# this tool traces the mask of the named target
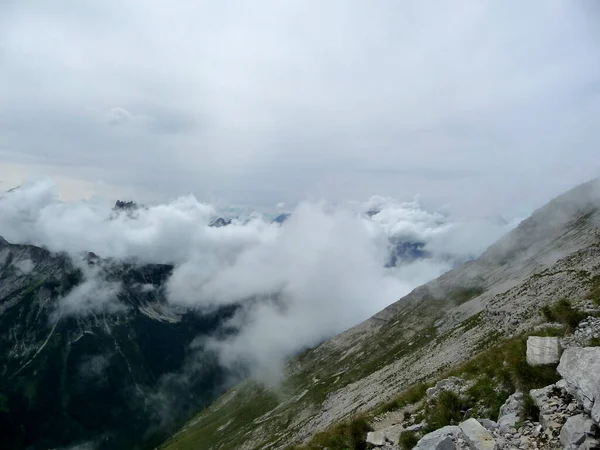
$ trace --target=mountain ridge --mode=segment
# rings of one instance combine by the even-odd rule
[[[300,442],[357,412],[367,411],[388,400],[410,385],[428,379],[468,359],[494,342],[533,328],[540,321],[539,310],[561,297],[584,299],[592,278],[600,274],[600,180],[596,179],[570,190],[537,210],[514,230],[494,244],[476,260],[467,263],[418,288],[360,324],[291,360],[288,364],[286,377],[278,389],[270,391],[248,382],[233,389],[200,414],[162,447],[166,449],[279,449]],[[248,415],[245,421],[237,420],[235,410]]]

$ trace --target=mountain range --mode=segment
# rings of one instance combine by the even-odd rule
[[[175,307],[167,301],[168,280],[175,267],[167,264],[151,264],[102,258],[90,252],[75,257],[34,246],[10,243],[0,237],[0,427],[3,448],[19,450],[56,448],[131,449],[281,449],[307,441],[316,434],[359,413],[369,412],[411,386],[431,380],[502,340],[531,329],[540,323],[540,310],[560,298],[583,300],[600,271],[600,180],[594,180],[571,190],[540,208],[476,259],[460,265],[415,290],[362,323],[290,359],[277,385],[266,385],[250,379],[231,387],[229,375],[205,347],[203,337],[236,332],[222,325],[235,314],[238,304],[201,312]],[[429,256],[424,243],[399,240],[391,242],[388,266]],[[134,203],[116,202],[115,211],[133,211]],[[214,227],[227,226],[229,221],[219,217],[212,222]]]
[[[241,450],[283,449],[309,442],[313,437],[362,414],[369,414],[412,387],[435,380],[496,345],[534,329],[544,321],[541,313],[561,299],[567,299],[579,308],[590,308],[587,297],[600,278],[600,180],[593,180],[569,191],[540,208],[476,259],[466,263],[421,286],[364,322],[288,361],[283,379],[275,388],[249,380],[232,388],[188,423],[160,448],[168,450],[200,449]],[[331,447],[323,444],[301,448],[366,448],[363,435],[362,444],[351,447],[346,439]]]

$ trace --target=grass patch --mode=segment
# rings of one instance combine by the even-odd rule
[[[524,420],[538,421],[540,412],[533,399],[530,394],[525,394],[523,401],[523,407],[521,415],[521,420],[526,421]]]
[[[498,382],[486,374],[476,381],[477,382],[466,391],[466,395],[470,403],[476,410],[477,415],[483,417],[497,417],[499,413],[500,408],[504,403],[510,394],[511,387],[503,386],[499,386]]]
[[[590,340],[589,346],[594,347],[600,347],[600,338],[594,338]]]
[[[405,431],[400,435],[399,442],[399,447],[403,450],[410,450],[414,448],[417,444],[419,440],[415,432]]]
[[[465,399],[463,399],[453,392],[449,391],[442,391],[435,400],[429,403],[426,407],[424,413],[427,424],[426,431],[433,431],[447,425],[455,425],[461,422],[464,416],[464,413],[470,406]]]
[[[388,402],[380,406],[373,411],[372,416],[376,416],[387,412],[399,409],[407,405],[410,405],[419,402],[425,395],[426,391],[432,384],[419,383],[402,392],[399,396]]]
[[[315,435],[308,444],[300,446],[288,446],[285,450],[363,450],[367,450],[366,434],[372,430],[365,416],[360,415],[349,421],[343,422]]]
[[[595,275],[595,276],[591,278],[590,283],[591,285],[590,290],[587,296],[588,299],[593,300],[596,305],[600,306],[600,275]]]
[[[558,322],[564,325],[567,332],[572,332],[582,320],[586,317],[585,314],[573,308],[571,302],[566,299],[562,299],[552,305],[547,305],[541,308],[541,313],[545,320],[549,322]]]
[[[481,353],[457,370],[454,374],[464,374],[471,377],[488,377],[506,390],[512,392],[518,389],[524,391],[545,386],[556,382],[559,378],[554,366],[529,366],[526,360],[527,334],[506,341]],[[546,334],[558,334],[559,330],[547,329]],[[535,334],[542,335],[543,331]]]

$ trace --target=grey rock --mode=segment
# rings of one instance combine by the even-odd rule
[[[550,392],[551,392],[554,386],[550,385],[543,388],[537,389],[533,389],[530,391],[530,395],[534,401],[535,405],[539,408],[542,409],[548,401],[550,396]]]
[[[582,404],[586,412],[590,412],[594,405],[594,400],[600,397],[600,347],[593,347],[583,348],[571,347],[566,349],[562,356],[557,370],[570,387],[574,389],[576,397]]]
[[[556,337],[546,337],[530,336],[527,341],[527,347],[526,356],[528,364],[533,366],[555,364],[559,362],[560,358],[560,351],[561,351],[559,339]]]
[[[494,430],[498,428],[499,424],[493,420],[482,418],[479,419],[477,419],[481,425],[485,428],[489,430]]]
[[[460,424],[460,428],[464,434],[466,442],[467,442],[472,450],[494,450],[496,447],[496,442],[491,433],[485,428],[475,419],[472,418]]]
[[[421,431],[424,427],[424,425],[422,424],[415,424],[405,428],[405,431],[416,432]]]
[[[598,425],[600,425],[600,398],[596,397],[595,403],[591,411],[591,417],[594,422]]]
[[[562,428],[560,435],[560,441],[565,450],[575,450],[580,448],[580,446],[586,439],[589,434],[593,433],[594,425],[590,418],[585,415],[582,414],[573,416],[568,419]]]
[[[521,392],[517,392],[512,394],[501,407],[499,412],[498,421],[498,426],[503,427],[513,426],[519,421],[520,413],[522,409],[523,403],[523,395]]]
[[[383,430],[378,430],[380,431],[367,432],[366,442],[375,446],[380,446],[384,445],[385,441],[385,435]]]
[[[415,450],[455,450],[456,446],[453,440],[459,437],[464,437],[462,434],[461,428],[457,426],[446,426],[427,434],[421,438],[414,449]]]
[[[374,431],[367,434],[366,442],[371,444],[375,446],[383,446],[387,442],[393,444],[397,444],[399,440],[400,434],[405,430],[401,425],[392,425],[394,426],[387,427],[380,430]]]
[[[426,394],[428,399],[433,399],[437,397],[441,392],[445,391],[449,391],[454,393],[458,395],[461,393],[462,389],[466,384],[466,381],[460,378],[456,377],[449,377],[449,378],[438,381],[435,386],[427,389]]]

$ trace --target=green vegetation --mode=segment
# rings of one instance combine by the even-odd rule
[[[496,381],[488,375],[484,375],[477,380],[474,385],[467,390],[466,395],[470,404],[476,408],[480,416],[487,417],[497,417],[500,408],[504,403],[509,394],[510,389],[505,386],[499,390]]]
[[[537,421],[539,417],[540,412],[533,399],[530,394],[526,394],[524,397],[522,416],[521,419],[524,420],[528,420]]]
[[[308,444],[301,446],[291,446],[286,448],[286,450],[363,450],[367,450],[366,438],[366,434],[372,430],[365,416],[358,416],[350,420],[336,425],[325,431],[315,435]]]
[[[587,297],[588,299],[593,300],[596,305],[600,306],[600,275],[595,275],[595,276],[591,278],[590,284],[591,284],[590,290]]]
[[[569,300],[565,299],[561,299],[556,303],[550,306],[547,305],[541,308],[541,313],[545,320],[549,322],[558,322],[563,324],[566,328],[566,332],[572,332],[585,317],[585,314],[575,309]]]
[[[415,432],[405,431],[400,435],[399,444],[400,448],[404,450],[410,450],[415,447],[419,440]]]
[[[399,409],[407,405],[415,404],[425,396],[426,391],[432,384],[419,383],[402,392],[399,396],[375,409],[371,415],[376,416],[386,412]]]
[[[452,373],[474,378],[487,376],[498,386],[502,387],[506,390],[512,392],[518,389],[524,391],[545,386],[556,382],[559,378],[554,366],[541,366],[531,367],[526,361],[527,337],[532,334],[527,334],[510,339],[481,353]],[[561,329],[549,328],[535,333],[537,335],[555,336],[563,334]]]
[[[442,391],[435,400],[427,405],[424,412],[425,419],[427,423],[427,432],[435,430],[447,425],[455,425],[462,421],[464,416],[464,412],[469,406],[466,401],[453,392],[449,391]]]

